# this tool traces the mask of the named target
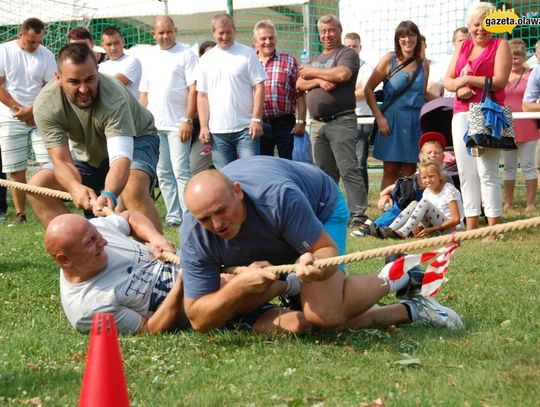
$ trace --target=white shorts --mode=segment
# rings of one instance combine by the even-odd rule
[[[37,163],[45,163],[49,161],[49,157],[42,138],[35,126],[30,126],[14,118],[0,117],[0,146],[2,157],[2,172],[7,173],[11,173],[25,170],[27,168],[29,140],[31,140],[32,146]]]

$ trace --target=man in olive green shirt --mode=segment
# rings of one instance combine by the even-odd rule
[[[29,184],[68,191],[77,207],[101,217],[104,207],[115,208],[120,198],[127,209],[140,211],[150,218],[158,230],[162,230],[160,218],[150,196],[150,189],[155,178],[155,171],[159,155],[159,142],[152,114],[138,102],[124,86],[113,78],[98,73],[95,56],[85,44],[73,43],[65,46],[59,51],[57,78],[42,89],[34,104],[35,120],[42,135],[52,161],[32,177]],[[53,217],[69,211],[60,199],[30,194],[29,201],[45,228]]]

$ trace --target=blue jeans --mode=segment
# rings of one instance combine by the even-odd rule
[[[358,162],[361,175],[364,181],[364,183],[366,190],[366,194],[369,190],[369,183],[367,161],[369,150],[369,137],[373,124],[358,124],[357,127],[356,150],[356,154]]]
[[[178,131],[159,131],[160,145],[160,154],[157,166],[157,174],[160,188],[167,211],[165,222],[170,223],[180,224],[182,220],[182,215],[185,210],[183,194],[185,186],[191,175],[190,161],[191,141],[181,142],[178,136]]]
[[[215,168],[220,169],[238,158],[250,157],[260,154],[260,146],[259,139],[252,139],[248,132],[248,127],[238,132],[213,134],[212,135],[212,158]]]
[[[294,135],[291,132],[295,125],[295,116],[291,114],[287,114],[266,120],[263,123],[263,135],[260,141],[260,151],[262,155],[273,156],[275,147],[277,147],[279,156],[281,158],[292,159],[293,144],[293,139]]]

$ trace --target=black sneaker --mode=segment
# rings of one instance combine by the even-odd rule
[[[15,220],[8,225],[8,227],[14,227],[20,224],[28,222],[24,213],[17,213]]]
[[[354,215],[350,218],[349,223],[349,227],[358,228],[359,228],[365,224],[368,219],[366,216],[362,215]]]

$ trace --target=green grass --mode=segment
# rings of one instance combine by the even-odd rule
[[[436,327],[406,326],[393,330],[376,329],[291,336],[258,336],[242,332],[218,331],[204,335],[192,332],[151,336],[125,337],[120,338],[131,402],[139,406],[360,406],[380,398],[389,406],[540,406],[540,273],[540,233],[536,228],[507,234],[504,240],[493,244],[471,241],[464,242],[456,254],[438,299],[461,313],[467,328],[457,334]],[[59,297],[57,268],[41,248],[42,229],[31,215],[30,223],[7,229],[6,222],[0,225],[0,405],[20,405],[40,402],[45,406],[75,406],[78,400],[89,337],[74,332],[63,314]],[[349,240],[349,253],[394,243],[370,238],[354,239]],[[382,259],[372,259],[347,266],[350,273],[372,273],[382,265]],[[514,211],[505,221],[523,218],[524,214]],[[517,204],[523,204],[523,192],[518,188]],[[175,230],[168,229],[166,234],[177,242]],[[376,216],[376,210],[370,209],[370,216]]]

